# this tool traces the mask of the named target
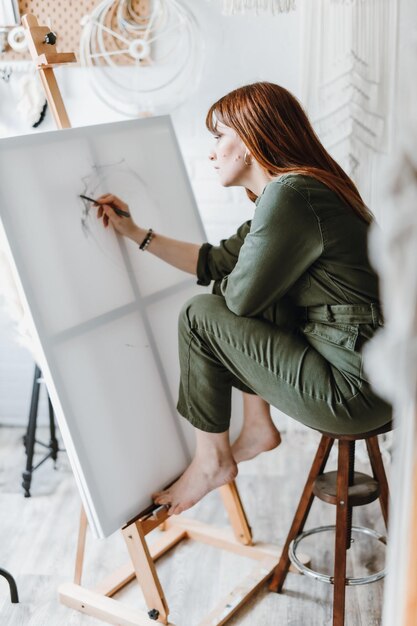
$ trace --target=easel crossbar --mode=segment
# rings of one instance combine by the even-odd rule
[[[153,563],[161,556],[184,539],[190,539],[208,544],[257,561],[256,565],[241,583],[219,601],[214,609],[200,622],[198,626],[222,626],[253,596],[272,574],[280,558],[281,549],[274,544],[260,543],[248,546],[241,543],[230,529],[215,528],[197,520],[178,517],[165,519],[163,534],[149,546],[149,555]],[[134,565],[130,562],[116,570],[86,594],[84,588],[77,584],[65,584],[60,587],[59,594],[61,602],[68,606],[111,623],[139,626],[145,623],[149,626],[149,617],[145,612],[131,609],[125,614],[120,608],[121,602],[112,603],[102,602],[103,597],[110,598],[134,579],[137,575]],[[308,564],[309,558],[305,555],[299,555],[302,561]],[[159,621],[172,626],[171,622],[165,621],[160,616]],[[120,621],[122,617],[126,621]]]
[[[277,546],[270,544],[262,544],[247,546],[239,542],[230,529],[217,529],[195,520],[169,518],[165,523],[166,528],[161,537],[149,546],[149,554],[153,562],[182,540],[187,538],[206,543],[211,545],[257,561],[256,565],[246,578],[229,593],[219,601],[215,608],[200,622],[199,626],[221,626],[257,591],[272,574],[278,562],[281,551]],[[125,607],[119,602],[110,598],[138,575],[132,563],[128,563],[106,578],[92,590],[87,590],[79,585],[66,583],[59,588],[59,598],[63,604],[113,624],[120,624],[128,626],[149,626],[149,617],[145,612]],[[164,623],[173,625],[169,621],[158,619]]]
[[[87,589],[74,583],[65,583],[59,587],[59,598],[60,602],[68,607],[76,610],[111,624],[123,626],[150,626],[150,619],[147,613],[127,606],[119,601]],[[176,626],[170,622],[165,622],[167,626]]]

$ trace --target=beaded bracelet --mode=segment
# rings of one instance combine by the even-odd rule
[[[147,232],[147,233],[144,239],[140,245],[139,244],[139,249],[143,251],[147,250],[146,249],[149,245],[154,236],[153,230],[151,227]]]

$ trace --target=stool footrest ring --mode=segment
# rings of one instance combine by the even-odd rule
[[[296,554],[297,547],[302,540],[308,536],[329,531],[335,531],[336,525],[327,525],[318,527],[305,531],[300,534],[290,543],[289,550],[289,557],[292,563],[302,574],[329,584],[334,584],[334,577],[314,570],[308,567],[299,560]],[[350,586],[367,584],[382,579],[385,575],[386,571],[384,569],[374,574],[362,577],[346,577],[346,585]],[[386,544],[386,537],[371,529],[359,526],[352,526],[352,532],[364,534],[372,537],[376,539],[381,543]]]

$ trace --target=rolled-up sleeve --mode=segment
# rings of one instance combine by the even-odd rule
[[[197,284],[202,285],[209,285],[212,280],[221,280],[232,271],[236,264],[240,250],[246,237],[250,230],[251,221],[249,220],[241,225],[238,229],[236,233],[227,239],[222,239],[218,246],[214,246],[209,243],[205,243],[200,247],[197,265]]]
[[[209,285],[212,279],[209,270],[209,264],[208,257],[211,250],[213,246],[209,243],[204,243],[200,248],[197,263],[197,284],[206,286]]]
[[[257,316],[284,295],[308,268],[323,253],[323,240],[319,220],[313,208],[303,195],[294,187],[284,182],[274,181],[267,185],[257,202],[257,206],[250,230],[241,247],[237,262],[230,274],[224,277],[221,283],[221,291],[229,309],[237,315],[246,316]]]

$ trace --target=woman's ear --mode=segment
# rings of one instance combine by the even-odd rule
[[[245,165],[249,166],[252,165],[252,157],[250,154],[248,149],[246,148],[244,156],[244,161]]]

